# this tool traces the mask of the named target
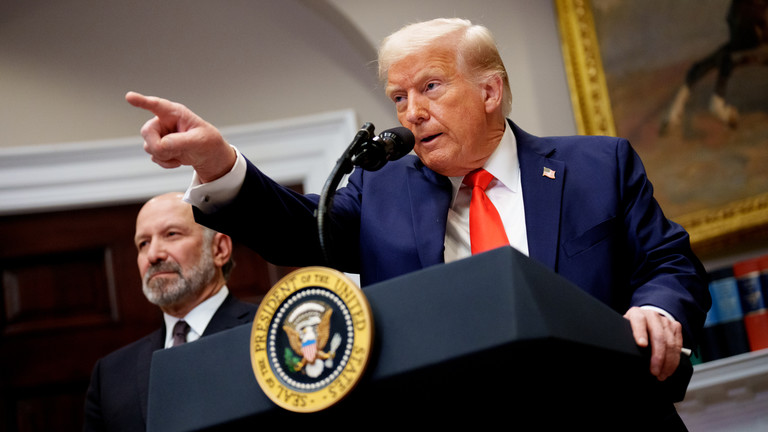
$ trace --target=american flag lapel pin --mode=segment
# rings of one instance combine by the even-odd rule
[[[555,178],[555,170],[553,170],[547,167],[544,167],[543,170],[543,176],[554,180]]]

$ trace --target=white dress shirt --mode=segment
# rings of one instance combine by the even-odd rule
[[[204,332],[213,316],[226,298],[229,292],[227,287],[223,286],[217,293],[204,301],[187,314],[186,316],[180,319],[164,313],[164,318],[166,329],[165,348],[170,348],[173,344],[173,329],[177,321],[184,320],[190,326],[190,330],[187,336],[187,342],[191,342],[199,339]]]
[[[516,140],[510,128],[506,127],[501,142],[483,168],[495,177],[491,182],[486,190],[486,194],[498,211],[511,246],[528,256],[528,246],[522,190]],[[444,259],[449,262],[470,256],[471,252],[469,229],[469,208],[472,190],[469,186],[463,185],[463,177],[450,177],[453,189],[453,197],[447,219]]]

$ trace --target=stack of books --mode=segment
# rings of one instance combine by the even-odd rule
[[[731,266],[710,272],[709,288],[712,298],[712,307],[708,313],[704,328],[704,338],[694,360],[700,362],[705,362],[748,352],[768,348],[768,255],[737,262]]]

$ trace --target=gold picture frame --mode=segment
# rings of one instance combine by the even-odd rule
[[[578,133],[586,135],[605,135],[616,136],[616,129],[603,67],[598,39],[590,0],[554,0],[566,73],[571,95],[571,99]],[[768,192],[758,195],[675,217],[675,221],[679,223],[689,232],[693,248],[700,257],[711,257],[720,255],[748,243],[754,246],[756,241],[763,241],[768,238]]]

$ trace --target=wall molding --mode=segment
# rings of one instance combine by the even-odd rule
[[[143,150],[141,136],[106,140],[20,147],[0,148],[0,215],[20,214],[139,202],[161,193],[176,190],[186,190],[192,177],[191,167],[164,169],[154,164]],[[354,110],[344,110],[275,121],[219,128],[224,137],[269,176],[283,184],[302,184],[306,192],[320,192],[331,170],[359,128]]]

